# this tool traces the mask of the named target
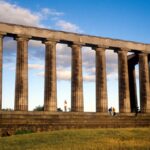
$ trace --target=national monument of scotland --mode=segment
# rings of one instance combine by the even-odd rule
[[[141,43],[100,37],[86,35],[66,32],[51,30],[40,28],[4,23],[0,23],[0,133],[1,135],[6,133],[13,134],[18,130],[32,130],[33,132],[40,131],[46,131],[59,129],[82,128],[116,127],[150,127],[150,68],[149,64],[150,60],[150,44]],[[35,111],[28,111],[28,41],[32,39],[40,41],[45,45],[45,76],[44,95],[43,99],[44,103],[44,111],[37,112]],[[16,71],[15,94],[15,100],[14,111],[3,111],[2,108],[2,65],[3,39],[5,36],[12,37],[16,40],[17,44]],[[71,77],[71,112],[57,112],[57,92],[56,61],[56,43],[63,43],[68,45],[72,50]],[[96,112],[84,112],[83,86],[82,67],[82,61],[81,50],[82,46],[91,47],[96,53],[96,63],[95,67],[96,71]],[[105,50],[112,50],[118,54],[118,72],[119,94],[118,92],[119,100],[119,112],[114,118],[108,114],[108,109],[106,69]],[[135,117],[135,113],[137,106],[137,92],[136,88],[135,65],[139,64],[139,77],[140,113]],[[130,55],[127,55],[128,52],[134,52]]]

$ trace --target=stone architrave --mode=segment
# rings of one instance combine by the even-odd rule
[[[72,51],[72,66],[71,83],[71,111],[76,112],[82,112],[83,110],[83,86],[82,69],[82,60],[81,45],[79,44],[75,44],[75,43],[71,45]]]
[[[108,110],[107,92],[106,73],[106,63],[105,52],[105,48],[98,47],[94,50],[96,50],[96,112],[105,112],[105,114]]]
[[[128,69],[127,53],[127,51],[122,49],[118,51],[118,69],[119,85],[119,109],[120,113],[129,113],[131,112],[130,105],[130,101],[129,88],[129,84]]]
[[[19,36],[16,38],[17,44],[17,52],[16,69],[16,76],[15,93],[15,110],[18,111],[27,111],[28,109],[28,42],[29,38],[25,36]]]
[[[1,33],[0,31],[0,111],[2,108],[2,71],[3,69],[2,70],[3,58],[3,37],[5,34],[6,33]]]
[[[50,111],[54,112],[57,111],[57,94],[56,83],[57,85],[56,78],[56,41],[48,40],[47,40],[43,43],[45,43],[45,51],[46,49],[45,54],[45,81],[44,98],[44,111]]]
[[[147,54],[143,53],[140,53],[139,56],[139,80],[140,84],[139,82],[140,86],[140,102],[141,108],[140,108],[142,113],[150,113],[150,94],[149,79],[149,73],[148,62],[148,58]]]

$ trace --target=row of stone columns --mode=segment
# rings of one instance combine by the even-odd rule
[[[15,110],[22,111],[28,111],[28,41],[31,37],[21,36],[16,37],[17,45],[17,54],[16,73],[15,96]],[[42,42],[45,44],[45,79],[44,102],[44,111],[57,111],[57,89],[56,82],[57,84],[56,73],[56,47],[57,41],[51,39],[47,39]],[[78,112],[82,112],[84,107],[83,104],[83,89],[82,66],[82,58],[81,51],[82,43],[74,43],[69,46],[72,48],[72,63],[71,86],[71,111]],[[96,54],[96,112],[107,112],[108,107],[107,92],[106,72],[106,68],[105,51],[107,47],[99,46],[94,47]],[[128,69],[128,64],[127,55],[128,49],[118,49],[118,64],[119,86],[119,109],[121,113],[127,113],[131,112],[131,107],[132,103],[130,100],[129,75],[131,75]],[[148,63],[147,54],[141,53],[139,56],[139,65],[140,87],[140,94],[141,112],[150,112],[150,95]],[[3,36],[4,35],[0,34],[0,108],[1,110],[2,98],[2,52]],[[135,74],[132,74],[134,81],[135,83],[135,77],[134,79]]]

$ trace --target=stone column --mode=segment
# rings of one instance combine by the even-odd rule
[[[150,54],[148,54],[148,61],[149,73],[149,86],[150,84]]]
[[[2,69],[3,55],[3,39],[4,33],[0,33],[0,111],[2,108]]]
[[[16,70],[16,76],[15,93],[15,110],[18,111],[27,111],[28,109],[28,39],[27,37],[19,36],[20,37],[16,38],[17,42],[17,53]]]
[[[127,113],[131,112],[130,106],[130,102],[129,87],[128,69],[127,53],[127,51],[122,49],[123,50],[118,51],[118,69],[119,85],[119,107],[120,113]]]
[[[56,84],[56,41],[48,40],[44,42],[46,47],[45,56],[45,82],[44,99],[44,111],[57,111],[57,94],[56,90],[57,92],[56,86],[57,82]]]
[[[140,90],[140,98],[141,112],[143,113],[147,113],[145,112],[149,113],[150,111],[150,94],[149,79],[149,74],[148,63],[148,59],[147,54],[143,53],[140,53],[139,56],[139,74]]]
[[[83,110],[83,87],[82,70],[82,62],[81,45],[79,44],[73,44],[72,46],[71,44],[72,50],[72,66],[71,83],[71,111],[76,112],[82,112]]]
[[[129,82],[130,96],[130,100],[131,112],[135,112],[137,108],[137,99],[136,84],[136,76],[135,69],[135,65],[129,64],[128,64],[129,78]]]
[[[96,50],[96,112],[107,112],[108,110],[107,91],[106,74],[106,67],[105,52],[105,48],[103,48],[97,47]]]

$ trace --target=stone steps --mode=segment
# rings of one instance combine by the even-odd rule
[[[150,127],[150,114],[138,114],[138,116],[135,116],[135,114],[119,114],[116,116],[111,116],[107,114],[95,113],[75,113],[71,112],[67,113],[59,112],[54,113],[44,112],[0,112],[0,134],[3,135],[3,133],[8,132],[13,135],[17,130],[31,130],[35,132],[40,131],[47,131],[54,130],[67,129],[88,128],[114,128],[135,127]]]

